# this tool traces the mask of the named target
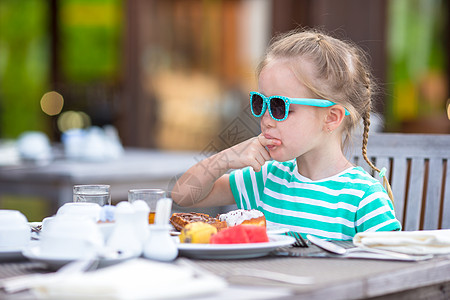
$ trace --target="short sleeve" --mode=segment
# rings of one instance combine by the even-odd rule
[[[267,162],[260,172],[256,172],[250,167],[245,168],[233,171],[230,174],[229,180],[232,193],[238,208],[243,209],[257,209],[260,205],[260,195],[262,195],[264,188],[264,182],[265,174],[267,174]]]
[[[381,184],[379,182],[368,187],[358,207],[356,214],[356,232],[373,231],[396,231],[401,230],[401,223],[396,219],[394,209],[388,195]]]

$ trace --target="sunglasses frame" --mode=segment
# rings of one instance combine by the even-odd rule
[[[289,111],[290,104],[297,104],[310,106],[321,107],[329,107],[337,104],[329,100],[322,99],[304,98],[291,98],[283,96],[276,96],[278,95],[268,97],[258,92],[250,92],[250,105],[252,113],[255,117],[261,117],[265,112],[268,107],[269,109],[269,113],[272,118],[277,121],[283,121],[287,119]],[[285,116],[281,119],[275,118],[272,113],[270,102],[275,98],[280,99],[284,101],[285,105]],[[260,114],[256,114],[253,109],[252,101],[254,95],[260,96],[263,100],[263,106]],[[351,114],[345,108],[345,115]]]

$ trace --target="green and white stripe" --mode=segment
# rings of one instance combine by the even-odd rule
[[[368,231],[381,231],[400,230],[401,226],[395,217],[392,205],[380,182],[372,177],[360,167],[350,168],[339,174],[322,180],[313,181],[299,174],[297,170],[296,160],[285,162],[270,161],[265,164],[260,172],[255,173],[251,167],[233,171],[230,176],[230,186],[239,208],[248,209],[259,209],[265,214],[268,224],[286,227],[290,230],[299,232],[304,235],[311,234],[324,238],[342,240],[352,239],[357,232]]]

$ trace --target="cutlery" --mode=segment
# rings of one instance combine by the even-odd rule
[[[360,252],[365,252],[378,254],[387,256],[391,258],[406,261],[416,261],[425,260],[429,259],[433,257],[433,255],[411,255],[385,250],[373,248],[363,247],[358,247],[347,249],[322,239],[309,235],[306,236],[309,241],[322,249],[334,254],[341,255],[346,255],[351,253]]]
[[[231,277],[252,277],[264,279],[286,283],[298,285],[306,285],[314,283],[314,278],[307,276],[299,276],[293,275],[277,272],[265,270],[256,269],[248,268],[235,268],[224,276],[228,278]]]
[[[227,270],[223,272],[218,271],[217,274],[213,274],[201,267],[196,264],[192,261],[185,258],[178,258],[176,262],[180,265],[188,267],[192,270],[198,275],[203,276],[222,276],[226,278],[235,277],[251,277],[264,279],[281,282],[292,284],[301,285],[313,284],[314,280],[312,277],[291,275],[278,272],[276,272],[251,268],[235,268],[231,270],[232,271]]]
[[[294,247],[308,247],[307,243],[302,237],[299,233],[291,231],[290,231],[286,233],[287,235],[295,238],[296,242],[293,244],[291,245]]]

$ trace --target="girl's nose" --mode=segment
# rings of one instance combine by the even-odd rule
[[[270,115],[269,111],[267,109],[261,118],[261,124],[266,127],[274,127],[276,122]]]

